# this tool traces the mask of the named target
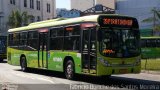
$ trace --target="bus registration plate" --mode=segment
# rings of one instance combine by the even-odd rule
[[[123,73],[122,74],[129,72],[128,71],[127,69],[121,69],[120,68],[119,73]]]

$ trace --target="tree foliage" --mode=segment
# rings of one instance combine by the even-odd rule
[[[17,10],[16,11],[12,11],[8,18],[8,24],[10,28],[15,28],[23,26],[28,24],[28,21],[31,17],[32,16],[27,14],[29,13],[25,12],[22,12],[22,13]]]
[[[150,10],[153,11],[151,12],[155,14],[155,18],[154,16],[152,17],[147,18],[141,21],[147,23],[158,22],[159,24],[156,24],[153,28],[153,30],[158,31],[160,31],[160,15],[160,11],[159,11],[155,9]]]

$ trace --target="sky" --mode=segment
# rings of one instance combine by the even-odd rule
[[[71,9],[70,2],[70,0],[56,0],[56,8],[62,8]]]

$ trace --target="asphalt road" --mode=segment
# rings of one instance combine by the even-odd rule
[[[152,89],[160,90],[160,75],[143,73],[138,74],[134,74],[114,75],[112,76],[108,79],[103,79],[96,77],[87,76],[81,75],[76,75],[76,78],[73,80],[68,80],[64,77],[63,73],[50,71],[44,70],[31,69],[27,72],[23,72],[21,71],[19,66],[14,66],[10,65],[5,62],[1,62],[3,63],[0,63],[0,90],[80,90],[78,89],[85,90],[89,90],[87,89],[94,90],[102,90],[107,89],[105,90],[115,89],[122,90],[127,89],[125,90],[136,89],[141,89],[145,90]]]

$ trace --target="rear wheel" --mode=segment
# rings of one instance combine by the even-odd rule
[[[69,79],[73,79],[74,77],[74,63],[70,60],[68,60],[65,65],[65,70],[64,68],[65,72],[64,70],[66,78]]]
[[[21,67],[21,70],[25,72],[26,70],[27,72],[27,65],[26,58],[25,57],[21,57],[21,65],[20,63]]]

